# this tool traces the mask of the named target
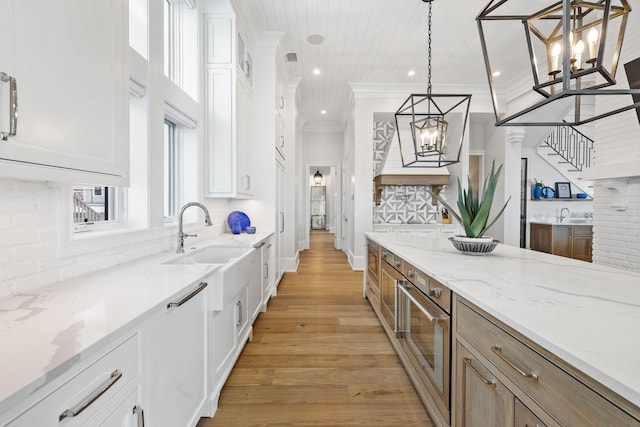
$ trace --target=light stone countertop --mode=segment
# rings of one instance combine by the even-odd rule
[[[163,264],[167,261],[180,256],[172,250],[49,286],[0,299],[0,414],[61,375],[77,363],[107,345],[112,337],[122,331],[139,323],[186,290],[210,275],[225,264]],[[187,245],[187,252],[206,246],[233,242],[252,245],[266,239],[270,235],[262,233],[251,235],[224,235],[215,239]],[[217,285],[209,281],[209,286]]]
[[[492,253],[484,256],[470,256],[459,253],[445,237],[432,237],[425,233],[375,233],[365,233],[370,238],[448,286],[452,290],[602,384],[640,407],[640,273],[632,272],[538,252],[499,244]]]

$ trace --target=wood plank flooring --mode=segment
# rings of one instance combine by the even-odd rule
[[[261,314],[254,325],[253,340],[247,344],[222,391],[217,412],[212,419],[202,419],[196,427],[241,426],[433,426],[367,301],[362,296],[363,273],[352,271],[343,252],[333,249],[333,234],[318,231],[311,234],[311,249],[302,253],[298,272],[285,274],[278,288],[278,295],[270,301],[267,312]]]

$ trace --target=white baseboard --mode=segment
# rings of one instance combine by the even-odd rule
[[[362,256],[354,256],[352,252],[350,250],[347,257],[351,268],[355,271],[363,271],[364,269],[364,257]]]

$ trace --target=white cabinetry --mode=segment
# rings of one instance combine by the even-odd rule
[[[276,262],[275,281],[276,287],[284,273],[285,267],[285,249],[284,249],[286,240],[285,227],[285,196],[286,174],[285,168],[280,160],[276,160],[276,222],[276,252],[275,256]]]
[[[149,389],[150,405],[147,418],[150,425],[158,427],[195,426],[200,418],[202,408],[205,400],[206,386],[206,290],[208,282],[201,282],[167,305],[153,320],[149,326],[150,352],[150,369],[153,373],[149,379]]]
[[[264,242],[264,246],[262,248],[262,279],[263,301],[263,307],[262,311],[266,311],[267,304],[274,292],[275,284],[274,275],[275,277],[275,272],[273,260],[273,238],[271,237]]]
[[[211,416],[215,413],[220,392],[246,342],[250,339],[252,323],[262,306],[261,251],[257,249],[253,249],[235,262],[217,271],[214,276],[215,292],[210,299],[208,310],[210,323],[208,345],[210,354],[208,358],[208,391],[209,401],[204,413]]]
[[[0,176],[43,180],[74,181],[114,185],[127,183],[128,155],[128,105],[125,64],[127,14],[124,0],[100,0],[89,2],[78,0],[59,2],[44,1],[0,0],[0,22],[3,32],[0,48],[0,71],[6,75],[0,83],[0,132],[9,133],[11,116],[17,117],[15,136],[8,136],[6,141],[0,140]],[[17,84],[17,114],[11,114],[10,80],[8,76],[14,77]]]
[[[236,31],[235,16],[231,15],[205,14],[205,36],[206,50],[205,73],[207,77],[205,92],[206,100],[205,111],[207,159],[207,197],[242,198],[249,198],[253,197],[251,157],[251,123],[243,123],[242,120],[251,117],[251,91],[247,86],[238,83],[237,68],[238,57],[235,53],[238,36]]]
[[[16,408],[17,414],[8,413],[0,416],[0,425],[8,427],[58,427],[62,425],[69,427],[92,425],[98,425],[108,419],[117,408],[110,409],[107,405],[111,401],[118,405],[130,397],[122,395],[130,388],[137,388],[140,380],[139,334],[135,333],[122,341],[118,340],[115,345],[105,350],[97,357],[90,357],[88,362],[80,364],[60,379],[59,384],[55,381],[49,386],[41,389],[20,406],[29,409],[22,413]],[[141,403],[137,394],[131,401],[138,405]],[[120,424],[104,424],[109,426]]]

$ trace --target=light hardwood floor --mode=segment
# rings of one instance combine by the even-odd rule
[[[254,325],[253,340],[247,344],[222,391],[217,412],[214,418],[201,420],[197,427],[240,426],[433,426],[368,303],[362,296],[363,273],[352,271],[343,252],[333,249],[333,234],[326,232],[311,232],[311,250],[302,253],[297,273],[286,273],[279,286],[277,296],[271,299],[267,312],[261,314]]]

